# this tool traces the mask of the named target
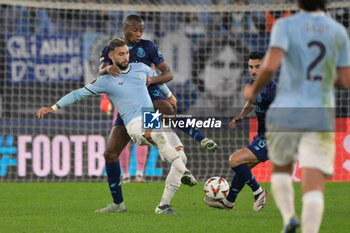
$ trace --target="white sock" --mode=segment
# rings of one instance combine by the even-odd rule
[[[143,176],[143,171],[137,171],[136,174],[136,176]]]
[[[181,183],[182,173],[181,173],[173,166],[171,166],[171,168],[167,176],[165,184],[165,188],[159,205],[161,206],[166,204],[170,204],[170,202],[178,188],[180,187]]]
[[[322,192],[318,191],[309,191],[303,195],[302,220],[302,232],[313,233],[317,233],[319,230],[321,224],[324,208],[324,196]]]
[[[181,179],[183,174],[177,170],[174,166],[171,166],[171,168],[167,176],[165,183],[165,187],[159,206],[166,205],[166,204],[170,205],[170,202],[178,188],[180,187],[181,183]],[[180,157],[184,164],[186,164],[187,160],[187,158],[183,150],[179,150],[178,153]]]
[[[292,180],[292,176],[290,174],[286,173],[273,173],[271,177],[271,188],[276,204],[280,211],[283,218],[284,225],[286,225],[290,219],[291,218],[295,215],[294,202],[294,192]]]
[[[263,190],[261,187],[261,185],[257,190],[253,192],[254,196],[261,193]]]

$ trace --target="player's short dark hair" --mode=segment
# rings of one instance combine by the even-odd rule
[[[125,20],[125,25],[127,25],[131,22],[129,21],[134,21],[139,23],[143,23],[143,18],[142,20],[141,16],[133,14],[128,16],[127,16]]]
[[[265,52],[264,52],[255,51],[251,52],[248,56],[249,61],[250,59],[254,60],[257,59],[262,60],[265,55]]]
[[[299,8],[300,8],[306,11],[315,11],[319,9],[320,9],[324,11],[326,10],[327,0],[298,0],[298,4]]]
[[[115,48],[125,46],[126,44],[124,40],[120,38],[116,38],[111,40],[110,40],[107,45],[107,48],[108,52],[113,51]]]

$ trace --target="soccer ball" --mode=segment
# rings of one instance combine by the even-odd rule
[[[204,188],[204,192],[207,197],[215,200],[219,200],[224,199],[227,195],[229,191],[229,187],[228,183],[224,178],[220,177],[210,177],[205,183]]]

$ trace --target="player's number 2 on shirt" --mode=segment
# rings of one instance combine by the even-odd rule
[[[309,65],[307,69],[307,79],[310,81],[322,81],[323,78],[322,75],[318,74],[319,75],[312,75],[311,73],[314,68],[320,63],[325,56],[326,54],[326,48],[324,44],[322,42],[314,40],[315,41],[311,41],[308,43],[308,47],[311,49],[313,47],[314,47],[318,48],[319,52],[317,56],[315,58]]]

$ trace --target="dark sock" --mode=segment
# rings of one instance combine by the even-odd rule
[[[243,180],[241,179],[237,173],[233,176],[233,178],[230,187],[229,193],[228,194],[226,198],[227,200],[231,202],[235,202],[236,198],[241,190],[242,190],[245,184]]]
[[[119,162],[110,163],[106,163],[106,169],[109,187],[111,192],[112,198],[113,196],[113,201],[115,204],[119,204],[123,202],[122,190],[120,178],[121,173],[120,162],[118,161]]]
[[[245,184],[249,185],[253,192],[257,190],[260,186],[253,175],[250,168],[245,164],[242,164],[238,166],[232,168],[239,176],[243,181]]]
[[[206,137],[201,133],[199,129],[190,127],[176,127],[187,134],[197,141],[200,142]],[[186,118],[177,118],[176,121],[180,120],[184,120],[182,121],[186,122]]]

